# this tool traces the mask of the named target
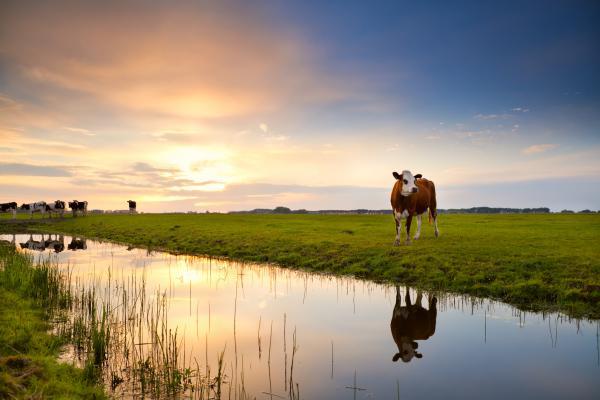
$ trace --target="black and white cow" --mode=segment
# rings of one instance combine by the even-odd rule
[[[67,247],[68,249],[73,251],[82,250],[86,250],[87,248],[86,239],[84,238],[80,239],[73,237],[71,241],[71,243],[69,243]]]
[[[70,209],[71,208],[72,209],[73,217],[77,217],[77,212],[80,212],[83,216],[87,215],[87,209],[88,203],[87,201],[83,201],[73,200],[73,201],[68,203]]]
[[[49,217],[52,218],[52,213],[60,214],[61,218],[65,215],[64,214],[66,206],[65,202],[60,200],[56,200],[56,201],[52,203],[48,203],[46,207],[46,211],[49,213]]]
[[[5,213],[11,212],[13,216],[13,219],[15,219],[18,206],[16,202],[10,202],[8,203],[1,203],[0,206],[0,212]]]
[[[136,212],[136,208],[137,204],[136,201],[130,200],[128,200],[129,209],[129,213],[131,214],[135,214]]]
[[[29,212],[30,216],[30,218],[33,218],[33,213],[38,212],[42,213],[42,217],[44,217],[46,212],[47,206],[46,202],[42,201],[38,201],[38,202],[26,204],[22,204],[20,208]]]

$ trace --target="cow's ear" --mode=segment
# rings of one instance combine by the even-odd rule
[[[401,179],[401,177],[398,173],[394,171],[393,174],[394,178],[398,180],[399,179]]]
[[[398,360],[400,357],[400,353],[396,353],[393,357],[392,361],[394,362],[398,361]]]
[[[417,174],[413,177],[416,179],[418,179],[422,178],[422,174]]]

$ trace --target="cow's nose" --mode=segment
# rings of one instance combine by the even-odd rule
[[[418,189],[419,188],[414,187],[413,189],[412,187],[412,192],[415,193],[417,193]]]

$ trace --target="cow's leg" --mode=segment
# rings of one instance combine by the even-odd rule
[[[409,214],[407,218],[406,225],[406,244],[410,244],[411,243],[410,234],[410,229],[413,216],[412,214]]]
[[[411,306],[410,293],[410,291],[408,287],[405,287],[406,292],[405,297],[405,302],[407,307]]]
[[[16,208],[12,210],[13,218],[14,220],[15,218],[16,220],[17,212]]]
[[[398,212],[394,211],[394,216],[396,228],[396,235],[394,243],[394,246],[399,246],[400,242],[400,235],[402,228],[402,214]]]
[[[401,303],[401,293],[400,288],[397,284],[396,287],[396,297],[394,309],[393,314],[393,318],[399,315],[399,312],[400,314],[402,304]]]
[[[423,296],[421,291],[419,289],[417,292],[417,297],[415,303],[416,306],[422,307],[422,298]]]
[[[438,236],[439,238],[439,230],[437,224],[437,211],[435,208],[432,210],[430,210],[431,216],[433,218],[434,224],[434,229],[436,239]]]
[[[418,215],[417,216],[417,230],[413,238],[415,240],[419,239],[421,231],[422,219],[422,214]]]

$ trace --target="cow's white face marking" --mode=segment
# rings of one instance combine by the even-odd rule
[[[401,175],[402,185],[401,195],[404,196],[409,196],[415,193],[419,190],[418,189],[415,183],[415,179],[413,175],[410,171],[406,170],[404,170]]]
[[[411,342],[402,342],[401,345],[400,351],[402,360],[405,362],[408,362],[412,360],[412,359],[415,355],[415,350],[413,347]]]

